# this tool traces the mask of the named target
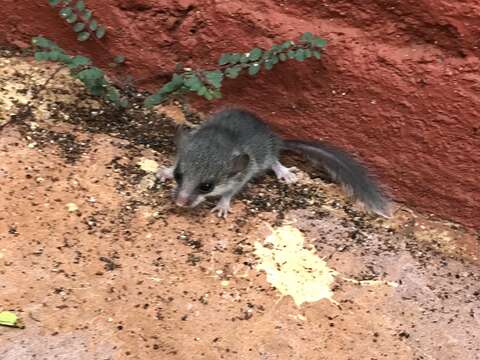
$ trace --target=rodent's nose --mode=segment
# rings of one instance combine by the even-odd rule
[[[180,207],[188,207],[190,202],[188,197],[179,195],[176,199],[175,204]]]

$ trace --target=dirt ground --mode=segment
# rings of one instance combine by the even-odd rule
[[[4,51],[0,61],[0,308],[16,312],[27,326],[23,329],[0,327],[0,358],[4,360],[31,359],[334,359],[480,359],[480,237],[455,224],[423,216],[403,207],[388,221],[365,215],[346,200],[337,186],[300,171],[300,182],[286,186],[268,175],[254,183],[235,201],[231,217],[222,221],[209,212],[210,203],[192,211],[182,211],[172,206],[169,194],[172,184],[156,184],[145,159],[168,165],[171,159],[173,122],[184,115],[173,107],[148,113],[138,107],[124,113],[101,104],[85,95],[80,87],[61,72],[45,87],[41,86],[55,69]],[[300,230],[305,239],[304,247],[338,274],[329,289],[332,297],[296,305],[291,295],[281,293],[258,267],[262,260],[255,251],[275,229],[282,229],[286,224]],[[196,122],[198,118],[186,112],[187,121]],[[303,269],[308,274],[316,269]]]

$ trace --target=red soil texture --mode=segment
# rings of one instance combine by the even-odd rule
[[[121,72],[131,74],[140,88],[152,90],[159,87],[169,79],[177,63],[196,68],[213,67],[223,52],[246,51],[255,46],[268,47],[309,31],[329,40],[322,60],[309,59],[303,63],[287,62],[270,71],[263,71],[255,78],[246,75],[225,82],[224,99],[208,103],[195,99],[192,104],[199,110],[208,111],[225,104],[247,107],[266,119],[286,137],[327,140],[356,154],[368,164],[397,200],[422,211],[431,213],[474,227],[480,227],[480,42],[480,3],[473,1],[428,0],[349,0],[301,0],[289,1],[255,0],[232,1],[192,0],[123,0],[85,1],[98,20],[107,27],[107,35],[101,42],[89,41],[79,44],[70,28],[45,1],[3,0],[0,22],[0,43],[28,46],[32,36],[45,35],[70,51],[86,53],[101,66],[106,66],[116,54],[123,54],[127,60]]]

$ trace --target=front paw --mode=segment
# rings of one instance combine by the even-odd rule
[[[173,178],[173,167],[161,167],[157,172],[155,176],[160,182],[164,182]]]
[[[218,217],[226,219],[230,210],[230,204],[220,203],[219,203],[210,211],[212,212],[216,212]]]

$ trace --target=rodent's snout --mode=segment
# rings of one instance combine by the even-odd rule
[[[177,195],[176,199],[175,200],[175,204],[180,207],[187,207],[191,206],[191,201],[189,198],[189,197]]]
[[[195,206],[197,201],[196,197],[191,194],[190,194],[183,189],[176,189],[173,194],[174,201],[176,205],[177,206],[186,208],[187,207],[193,207]]]
[[[173,195],[173,199],[176,205],[177,206],[185,208],[193,208],[205,200],[205,197],[194,193],[193,194],[188,192],[183,189],[175,191],[174,191]]]

